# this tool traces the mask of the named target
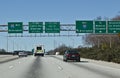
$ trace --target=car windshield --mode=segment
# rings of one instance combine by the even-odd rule
[[[68,53],[78,53],[78,51],[74,50],[69,50]]]

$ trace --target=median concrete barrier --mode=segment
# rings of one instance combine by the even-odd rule
[[[3,63],[11,61],[19,58],[17,55],[13,56],[14,55],[0,55],[0,64]]]

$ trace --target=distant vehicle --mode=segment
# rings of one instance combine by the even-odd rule
[[[75,61],[80,62],[80,55],[78,51],[74,50],[69,50],[65,51],[65,52],[63,56],[63,61],[67,61],[66,62],[69,60],[77,60]]]
[[[46,55],[49,55],[49,53],[47,52],[43,53]]]
[[[13,55],[18,55],[20,51],[18,50],[17,50],[13,52]]]
[[[27,57],[28,54],[27,53],[23,51],[19,51],[18,56],[21,57]]]
[[[56,52],[56,55],[59,55],[60,53],[61,52]]]
[[[35,47],[34,52],[34,56],[44,56],[44,51],[45,53],[44,46],[45,45],[39,45]]]

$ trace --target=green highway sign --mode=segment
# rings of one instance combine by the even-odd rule
[[[109,21],[107,22],[108,28],[108,33],[113,33],[111,34],[120,33],[120,21]]]
[[[23,23],[21,22],[8,22],[8,33],[23,33]]]
[[[43,22],[29,22],[29,33],[43,33]]]
[[[93,21],[76,21],[76,33],[93,33]]]
[[[60,33],[60,22],[45,22],[45,33]]]
[[[106,33],[106,21],[95,21],[95,33],[102,34],[102,33]]]

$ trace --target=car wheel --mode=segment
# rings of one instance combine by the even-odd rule
[[[65,59],[65,62],[67,62],[67,59]]]
[[[79,60],[75,60],[78,62],[80,62],[80,59],[77,59]]]

